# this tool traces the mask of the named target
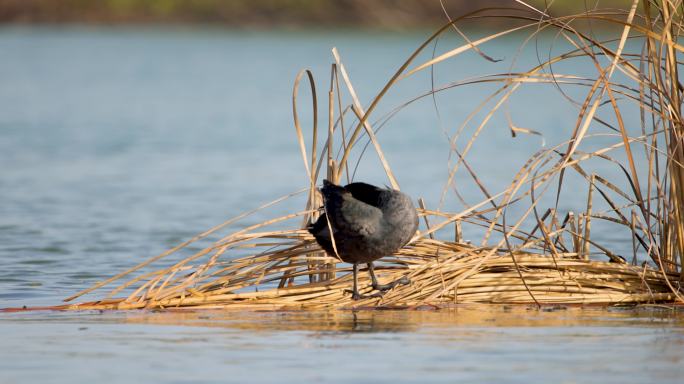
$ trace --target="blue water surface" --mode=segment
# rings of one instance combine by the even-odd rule
[[[265,32],[172,28],[101,28],[72,26],[47,28],[0,27],[0,307],[49,305],[129,267],[235,215],[308,185],[292,122],[292,84],[298,72],[307,67],[314,72],[324,130],[333,46],[338,48],[359,98],[366,105],[428,34],[351,31],[283,31]],[[681,317],[655,312],[570,314],[547,318],[536,312],[515,315],[516,322],[499,321],[513,315],[496,311],[485,320],[462,321],[458,312],[434,317],[396,314],[338,314],[334,321],[323,315],[281,314],[206,314],[205,320],[156,314],[100,313],[64,314],[45,312],[0,315],[0,383],[41,382],[455,382],[675,382],[682,377],[684,336]],[[497,88],[493,84],[458,88],[418,100],[394,116],[377,135],[403,189],[415,197],[423,196],[430,208],[438,206],[449,169],[449,141],[443,132],[453,133],[476,106]],[[529,134],[512,138],[504,113],[493,118],[472,151],[470,164],[493,192],[505,186],[528,157],[543,146],[540,137]],[[517,125],[542,131],[547,145],[562,141],[574,129],[576,110],[554,89],[531,87],[506,108]],[[508,72],[519,40],[510,37],[485,47],[489,55],[506,60],[494,64],[471,52],[437,68],[434,74],[438,86],[483,74]],[[424,71],[398,84],[383,100],[371,121],[376,124],[395,108],[432,89],[430,71]],[[232,225],[227,231],[304,208],[303,198],[298,197]],[[374,153],[368,152],[355,178],[380,184],[388,183]],[[595,238],[628,256],[631,246],[619,232],[595,230]],[[307,136],[312,128],[310,93],[305,79],[299,93],[299,112]],[[459,173],[464,198],[472,203],[482,200],[482,191]],[[586,203],[585,187],[564,201],[560,209],[580,211]],[[438,51],[463,43],[454,37],[440,41]],[[458,210],[462,204],[451,194],[442,208]],[[520,57],[522,67],[536,64],[536,54]],[[475,229],[466,228],[466,235],[476,239]],[[430,59],[432,46],[418,61]]]

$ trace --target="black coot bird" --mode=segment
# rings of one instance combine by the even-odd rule
[[[388,290],[399,284],[409,284],[406,277],[388,284],[380,285],[375,275],[372,262],[382,257],[392,254],[408,243],[417,230],[418,224],[418,216],[410,197],[399,191],[391,189],[385,189],[361,182],[355,182],[342,187],[323,179],[323,186],[320,190],[323,196],[325,211],[308,229],[322,248],[334,258],[337,254],[345,262],[353,264],[353,282],[352,298],[355,300],[366,297],[358,293],[358,275],[359,264],[366,263],[372,280],[372,287],[381,292]],[[377,293],[372,297],[378,297],[382,293]],[[333,236],[331,240],[330,228]]]

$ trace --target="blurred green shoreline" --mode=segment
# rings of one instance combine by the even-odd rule
[[[274,27],[289,29],[317,27],[322,28],[332,27],[345,28],[353,27],[382,29],[431,28],[445,23],[447,19],[445,11],[453,18],[483,8],[500,7],[528,9],[514,0],[447,1],[429,0],[212,0],[0,0],[0,24],[112,24],[116,25],[147,24],[213,25],[240,28],[264,29]],[[625,10],[629,7],[630,0],[606,0],[596,3],[591,1],[555,0],[548,13],[556,16],[580,13],[588,7],[617,8]],[[527,4],[538,9],[545,9],[545,0],[529,0]]]

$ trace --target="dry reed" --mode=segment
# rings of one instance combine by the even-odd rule
[[[456,18],[434,33],[401,66],[365,109],[357,96],[339,53],[334,50],[327,104],[327,130],[319,132],[317,88],[311,71],[302,71],[295,81],[293,96],[294,124],[308,180],[306,210],[256,224],[225,236],[196,253],[167,267],[144,271],[146,267],[240,219],[247,214],[220,225],[164,253],[73,296],[68,301],[116,283],[104,299],[63,306],[69,309],[206,308],[246,309],[323,308],[396,308],[441,307],[464,303],[551,304],[626,304],[682,301],[684,276],[684,144],[681,109],[683,87],[678,78],[679,56],[684,50],[677,39],[682,27],[681,1],[633,1],[629,10],[591,10],[574,16],[550,17],[550,11],[531,8],[485,9]],[[436,87],[415,99],[433,96],[445,90],[469,84],[495,84],[498,88],[449,136],[451,156],[449,174],[442,195],[457,189],[454,181],[458,172],[465,173],[484,198],[456,213],[428,209],[421,200],[419,210],[425,227],[402,251],[383,259],[377,269],[381,281],[408,276],[412,284],[395,288],[381,297],[353,302],[345,291],[351,284],[350,267],[323,253],[303,227],[317,216],[321,200],[316,187],[323,175],[338,183],[352,174],[352,150],[366,138],[376,153],[392,187],[400,188],[375,133],[396,111],[372,124],[370,118],[386,94],[399,82],[471,50],[493,61],[480,50],[487,42],[513,33],[528,32],[523,46],[550,29],[568,46],[567,51],[547,59],[526,71],[489,75]],[[566,141],[534,153],[503,190],[492,193],[466,160],[473,146],[491,118],[526,84],[547,84],[562,91],[562,86],[586,90],[584,99],[575,101],[578,111],[572,135]],[[504,17],[519,25],[478,39],[469,39],[457,28],[465,43],[417,64],[419,56],[438,38],[462,23]],[[634,254],[631,262],[593,238],[597,221],[627,230]],[[560,214],[558,202],[570,172],[588,181],[586,187],[572,189],[588,191],[584,212]],[[297,112],[300,80],[309,81],[313,113],[312,144],[309,152]],[[596,76],[557,73],[552,67],[579,59],[587,60],[596,71]],[[620,36],[600,39],[574,26],[578,23],[619,26]],[[601,160],[615,165],[622,182],[586,169],[588,160]],[[462,225],[483,228],[480,246],[463,242]],[[599,136],[613,140],[611,144],[589,152],[581,148],[581,143]],[[634,122],[624,120],[625,109],[637,107],[640,115],[640,132],[634,133]],[[508,117],[511,134],[540,134],[533,130],[515,126]],[[555,192],[555,205],[543,207],[541,197]],[[611,108],[611,121],[598,116],[600,108]],[[452,242],[435,235],[448,231],[454,234]],[[509,211],[514,206],[523,213],[512,219]],[[324,145],[318,149],[318,136],[327,134]],[[361,274],[361,287],[368,287],[367,275]],[[463,132],[470,124],[474,127],[469,137]],[[643,255],[650,260],[639,264],[637,255]],[[117,297],[127,289],[127,297]],[[485,115],[477,124],[478,113]],[[623,80],[613,79],[618,72]]]

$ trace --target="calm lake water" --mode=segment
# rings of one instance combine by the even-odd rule
[[[219,30],[1,27],[0,33],[0,308],[51,304],[162,251],[230,217],[307,185],[292,125],[291,98],[293,80],[301,68],[313,69],[320,95],[327,93],[332,46],[338,47],[362,102],[370,100],[428,33],[403,34],[352,32],[243,32]],[[546,312],[497,309],[432,313],[150,313],[34,313],[0,314],[0,383],[37,382],[345,382],[535,382],[676,382],[684,373],[684,323],[681,315],[660,310],[568,311]],[[378,137],[403,189],[437,207],[448,169],[449,146],[440,128],[452,132],[494,88],[485,86],[453,90],[438,98],[439,119],[430,98],[416,102],[392,118]],[[508,183],[514,171],[542,144],[538,136],[511,137],[504,117],[496,116],[473,153],[471,165],[494,191]],[[575,112],[556,91],[531,88],[509,110],[517,125],[541,130],[547,143],[558,143],[572,131]],[[438,85],[480,74],[508,72],[516,41],[512,38],[489,45],[486,53],[509,61],[494,64],[470,53],[438,69]],[[428,72],[399,84],[380,106],[377,118],[431,88]],[[362,162],[356,179],[387,183],[372,152]],[[301,199],[295,199],[228,230],[304,207]],[[618,233],[597,231],[597,239],[626,254],[629,246]],[[308,92],[302,87],[300,104],[304,127],[310,127]],[[560,208],[580,210],[585,196],[566,199]],[[472,202],[481,197],[477,188],[463,188],[464,197]],[[523,55],[519,65],[534,65],[537,56]],[[457,209],[458,204],[448,199],[443,207]]]

